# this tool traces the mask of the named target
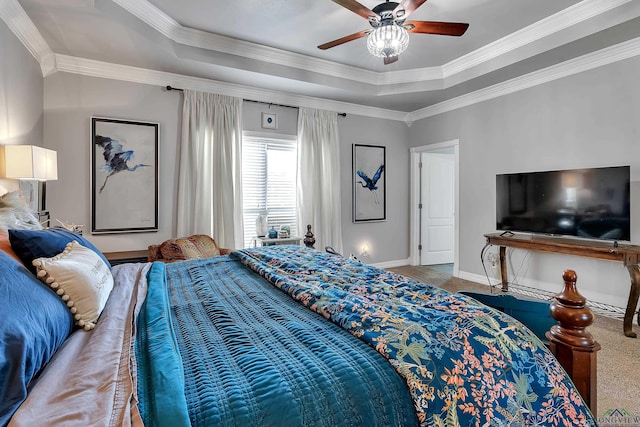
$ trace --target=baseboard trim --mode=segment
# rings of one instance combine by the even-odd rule
[[[388,261],[377,263],[376,263],[370,264],[375,267],[384,269],[398,267],[409,265],[410,265],[410,261],[408,257],[407,259],[399,260]]]
[[[457,276],[458,278],[474,282],[480,284],[484,285],[488,285],[486,276],[472,273],[463,271],[459,271]],[[490,286],[494,286],[500,283],[500,280],[492,278],[490,280]]]

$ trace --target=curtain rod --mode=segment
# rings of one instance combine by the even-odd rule
[[[245,101],[264,104],[267,105],[271,106],[271,105],[280,107],[293,108],[299,108],[299,107],[287,105],[282,104],[272,103],[261,101],[245,99],[242,99]],[[180,88],[176,88],[169,85],[165,87],[167,91],[182,91],[184,90]],[[347,113],[338,113],[339,116],[346,117]]]

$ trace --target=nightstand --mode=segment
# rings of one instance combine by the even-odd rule
[[[105,252],[103,253],[112,266],[125,263],[132,263],[147,262],[148,250],[133,250],[131,251]]]
[[[297,245],[301,245],[302,237],[275,238],[261,237],[255,237],[254,240],[254,247],[259,246],[285,245],[290,244]]]

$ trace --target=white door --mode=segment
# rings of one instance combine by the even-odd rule
[[[421,173],[421,200],[422,204],[421,215],[421,265],[454,263],[454,155],[447,153],[427,153],[421,153],[422,168]]]

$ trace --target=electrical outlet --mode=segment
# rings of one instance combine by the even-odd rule
[[[486,260],[494,278],[499,278],[501,277],[500,266],[500,262],[498,254],[494,252],[491,252],[487,255]]]
[[[363,258],[368,258],[369,256],[368,247],[367,245],[363,245],[361,248],[360,255]]]

